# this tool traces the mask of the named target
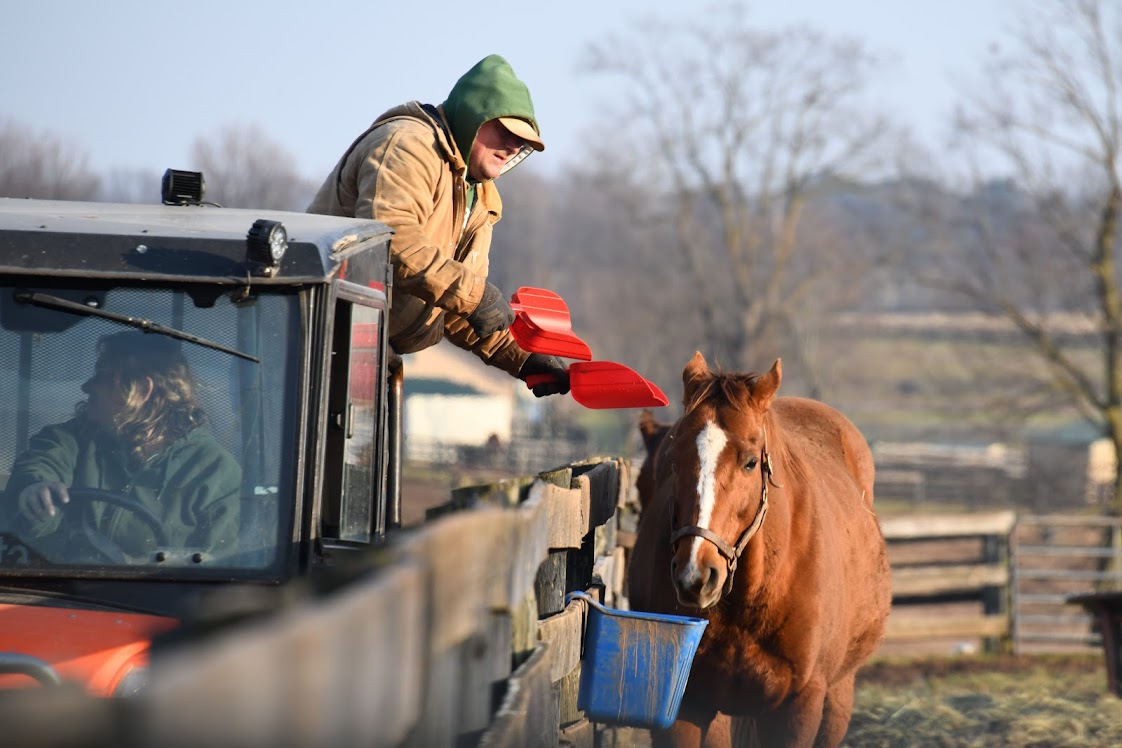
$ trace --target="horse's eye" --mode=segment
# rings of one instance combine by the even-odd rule
[[[743,468],[746,472],[750,472],[755,469],[758,463],[757,457],[751,455],[746,461],[743,466]]]

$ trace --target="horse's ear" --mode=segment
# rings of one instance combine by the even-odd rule
[[[684,403],[688,405],[694,399],[693,395],[700,383],[710,375],[707,363],[700,351],[697,351],[692,358],[683,371],[684,397]]]
[[[653,451],[651,448],[652,443],[658,436],[660,432],[666,428],[665,424],[660,424],[655,418],[653,412],[649,409],[644,408],[640,413],[638,426],[645,446],[649,453]]]
[[[703,371],[703,372],[708,370],[708,366],[703,354],[699,351],[695,351],[695,353],[687,365],[686,370],[697,369]]]
[[[781,359],[776,359],[770,371],[756,379],[752,386],[752,396],[760,412],[768,409],[780,386],[782,375]]]

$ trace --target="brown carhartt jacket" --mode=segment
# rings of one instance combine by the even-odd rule
[[[480,303],[487,278],[492,227],[501,218],[502,202],[492,181],[476,184],[476,204],[466,225],[465,160],[449,135],[441,109],[410,102],[383,113],[340,160],[309,206],[307,212],[378,219],[396,231],[390,243],[395,282],[389,324],[390,343],[398,353],[415,352],[435,344],[444,336],[458,346],[471,351],[486,362],[515,376],[529,354],[519,347],[507,329],[480,340],[465,319]]]

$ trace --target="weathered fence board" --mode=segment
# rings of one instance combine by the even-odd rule
[[[582,492],[588,495],[590,516],[589,525],[594,528],[606,525],[613,516],[619,499],[620,472],[616,462],[611,460],[588,465],[574,466],[574,480]]]
[[[1007,600],[1010,577],[1008,539],[1016,521],[1016,513],[1009,511],[982,514],[881,518],[880,525],[892,558],[895,551],[934,545],[926,558],[892,563],[893,611],[889,618],[885,636],[886,642],[912,642],[937,639],[983,639],[992,650],[1003,647],[1011,629]],[[943,542],[975,540],[976,550],[970,562],[948,562],[942,551]],[[930,613],[932,608],[948,598],[975,599],[980,609],[974,612]],[[925,612],[910,615],[912,607]]]
[[[509,575],[504,570],[519,566],[527,556],[541,555],[545,544],[536,549],[526,540],[515,542],[518,533],[517,518],[512,512],[484,507],[471,512],[461,512],[421,528],[410,547],[412,553],[424,558],[429,574],[424,586],[429,596],[429,606],[435,613],[431,621],[430,645],[434,652],[449,649],[475,633],[479,622],[491,607],[510,609],[519,595],[509,588]]]
[[[911,568],[897,568],[892,570],[892,584],[893,594],[898,597],[915,596],[934,596],[944,594],[975,591],[984,586],[1007,586],[1010,576],[1007,564],[974,564],[972,565],[941,565]]]
[[[880,525],[886,540],[911,540],[927,538],[939,538],[993,535],[1008,536],[1016,522],[1016,513],[1011,510],[989,513],[950,515],[925,515],[884,518],[880,519]]]
[[[585,624],[586,607],[584,601],[574,600],[560,613],[539,621],[538,632],[540,640],[550,644],[552,664],[553,669],[551,675],[553,681],[558,681],[578,666],[581,654],[582,637]]]
[[[153,658],[150,687],[139,704],[138,745],[270,745],[274,746],[345,745],[397,746],[420,718],[423,700],[424,656],[423,568],[405,559],[392,568],[333,597],[254,625],[240,626],[195,645],[184,645]]]
[[[587,720],[583,720],[564,727],[561,731],[559,737],[559,743],[567,748],[593,748],[595,744],[595,730],[592,723]]]
[[[548,509],[548,548],[553,549],[567,549],[580,548],[583,539],[589,531],[589,518],[588,499],[586,493],[579,489],[564,488],[540,481],[534,483],[530,490],[530,501],[541,501]]]
[[[532,746],[545,748],[558,745],[558,716],[552,693],[550,674],[551,667],[548,644],[543,642],[526,661],[510,676],[506,697],[496,715],[492,726],[482,734],[478,743],[482,748],[526,748]]]
[[[925,617],[916,617],[905,619],[890,615],[887,623],[886,638],[899,641],[917,641],[939,637],[968,638],[1002,637],[1009,634],[1009,621],[1007,615],[944,615],[937,618]]]

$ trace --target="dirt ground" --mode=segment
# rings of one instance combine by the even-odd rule
[[[1043,667],[1057,676],[1077,676],[1081,678],[1099,678],[1106,690],[1106,673],[1104,660],[1098,652],[1068,656],[987,655],[951,657],[876,657],[858,671],[858,688],[874,685],[889,689],[906,687],[925,680],[944,679],[959,676],[976,676],[980,674],[1010,676],[1028,673]]]
[[[1104,748],[1122,745],[1122,701],[1107,692],[1103,657],[1082,655],[1074,656],[981,656],[919,658],[915,659],[877,658],[858,673],[854,712],[842,748],[951,748],[964,747],[993,748]],[[650,748],[651,740],[648,731],[632,728],[604,729],[600,744],[621,748]]]
[[[1122,702],[1108,691],[1104,657],[1100,655],[988,656],[925,659],[909,662],[873,661],[858,674],[856,703],[845,745],[853,747],[966,746],[1075,746],[1091,748],[1122,745]]]

